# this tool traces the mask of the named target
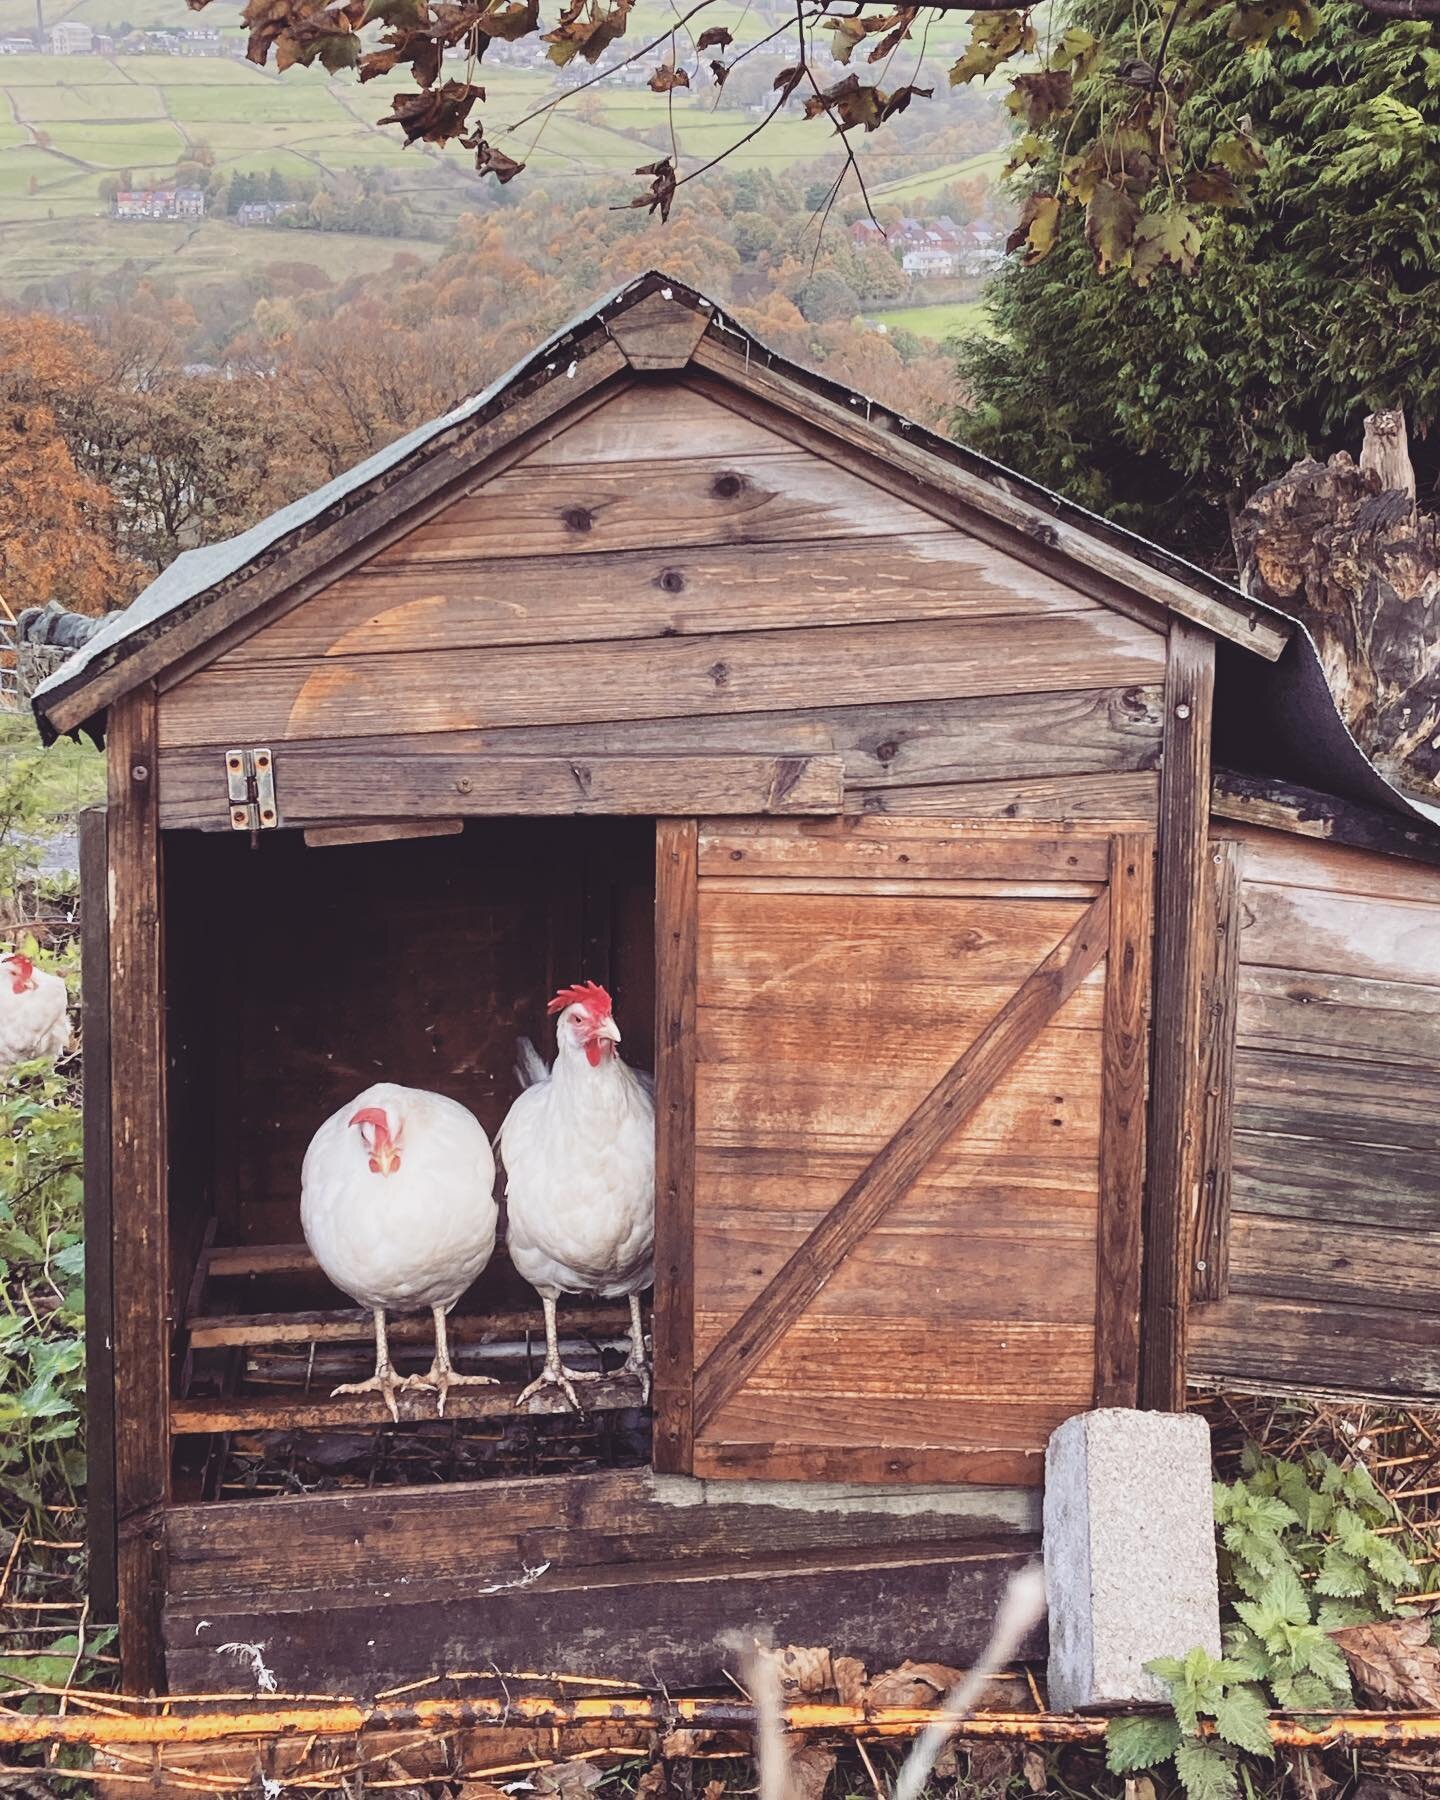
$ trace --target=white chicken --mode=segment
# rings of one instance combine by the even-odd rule
[[[18,952],[0,956],[0,1075],[17,1065],[35,1059],[53,1059],[61,1055],[69,1044],[70,1032],[67,991],[63,978],[37,968],[29,955]]]
[[[508,1249],[516,1270],[538,1290],[544,1310],[547,1349],[543,1373],[520,1394],[518,1406],[545,1385],[558,1387],[579,1411],[573,1382],[599,1377],[563,1366],[558,1348],[557,1303],[561,1293],[629,1298],[631,1329],[626,1371],[638,1377],[644,1399],[650,1396],[639,1295],[653,1281],[655,1113],[650,1083],[626,1065],[615,1050],[621,1039],[607,991],[592,981],[560,990],[547,1007],[557,1018],[557,1057],[549,1071],[527,1039],[522,1045],[521,1079],[531,1083],[509,1109],[497,1139],[507,1177]]]
[[[374,1314],[377,1366],[371,1379],[335,1388],[334,1393],[379,1392],[398,1421],[397,1392],[415,1387],[435,1391],[441,1417],[450,1387],[494,1383],[494,1377],[457,1374],[449,1359],[446,1314],[489,1262],[495,1243],[499,1207],[494,1197],[495,1163],[488,1137],[476,1117],[456,1101],[431,1092],[381,1082],[367,1089],[321,1124],[307,1149],[302,1168],[301,1222],[306,1241],[327,1278]],[[389,1356],[386,1312],[428,1309],[433,1313],[436,1349],[429,1373],[398,1380]]]

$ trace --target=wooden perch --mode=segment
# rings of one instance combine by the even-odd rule
[[[1397,786],[1431,802],[1440,801],[1440,519],[1419,513],[1402,412],[1371,414],[1358,465],[1343,451],[1323,465],[1306,459],[1252,497],[1233,524],[1234,542],[1243,590],[1301,619],[1315,639],[1332,692],[1352,732],[1380,770]]]

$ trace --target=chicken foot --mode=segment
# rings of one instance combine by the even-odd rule
[[[563,1392],[576,1412],[584,1412],[572,1384],[576,1381],[595,1381],[601,1378],[598,1372],[573,1370],[562,1364],[559,1353],[556,1297],[542,1294],[541,1298],[544,1311],[547,1348],[545,1362],[540,1375],[525,1387],[514,1404],[519,1408],[535,1393],[546,1387],[557,1387]]]
[[[651,1397],[651,1373],[646,1353],[640,1297],[633,1292],[629,1297],[630,1321],[630,1336],[629,1349],[622,1372],[636,1376],[641,1389],[642,1404],[648,1405]]]
[[[404,1384],[398,1381],[389,1354],[384,1309],[374,1308],[373,1313],[376,1343],[376,1367],[373,1376],[363,1381],[339,1385],[332,1392],[332,1396],[377,1392],[382,1395],[394,1421],[399,1423],[398,1392]]]
[[[454,1368],[449,1357],[446,1312],[444,1305],[434,1305],[432,1309],[435,1329],[436,1352],[428,1373],[408,1376],[399,1385],[404,1390],[415,1389],[433,1391],[437,1394],[437,1416],[444,1417],[446,1401],[450,1388],[464,1386],[499,1385],[497,1378],[489,1376],[460,1374]]]

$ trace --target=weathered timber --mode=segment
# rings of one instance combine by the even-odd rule
[[[187,1341],[192,1349],[309,1344],[374,1344],[373,1316],[360,1308],[349,1312],[309,1310],[228,1314],[192,1310],[187,1325]],[[534,1309],[520,1311],[450,1314],[446,1335],[451,1346],[510,1341],[534,1334],[538,1319]],[[563,1310],[563,1325],[566,1333],[603,1330],[623,1338],[629,1328],[626,1305],[610,1303],[587,1305],[568,1303]],[[434,1327],[430,1317],[398,1315],[387,1320],[387,1337],[392,1344],[432,1344]]]
[[[1434,1144],[1418,1149],[1317,1138],[1285,1136],[1245,1128],[1243,1116],[1237,1122],[1233,1143],[1232,1212],[1277,1216],[1301,1221],[1356,1223],[1376,1229],[1426,1230],[1434,1227],[1436,1194],[1440,1189],[1440,1154]],[[1316,1079],[1323,1082],[1323,1068],[1317,1071]]]
[[[841,811],[844,763],[837,757],[780,757],[729,755],[660,757],[499,757],[488,755],[396,755],[384,751],[365,761],[332,758],[322,750],[308,754],[285,747],[274,753],[275,783],[282,824],[293,826],[377,816],[385,818],[516,815],[670,815],[687,808],[721,815],[834,814]],[[229,829],[229,804],[218,790],[212,828]]]
[[[98,902],[109,886],[105,808],[89,807],[78,815],[81,892],[88,898],[81,912],[82,940],[81,976],[85,1219],[86,1405],[86,1527],[89,1593],[97,1617],[114,1618],[118,1607],[116,1500],[112,1169],[111,1165],[110,970],[108,909]]]
[[[695,1376],[694,1407],[697,1424],[708,1421],[762,1359],[803,1308],[829,1281],[850,1249],[904,1191],[1045,1026],[1104,954],[1108,940],[1108,899],[1102,896],[1090,908],[844,1193],[831,1212],[700,1364]]]
[[[1423,1151],[1436,1147],[1435,1106],[1440,1083],[1435,1067],[1330,1057],[1319,1063],[1307,1054],[1239,1049],[1235,1057],[1235,1124],[1246,1132],[1268,1132],[1280,1136]],[[1377,1210],[1384,1203],[1377,1194]]]
[[[108,734],[107,891],[109,896],[110,1035],[125,1051],[110,1057],[112,1240],[117,1556],[122,1679],[128,1692],[158,1691],[164,1677],[159,1624],[165,1584],[163,1511],[168,1494],[170,1328],[166,1034],[160,892],[161,854],[156,795],[156,703],[153,689],[142,686],[112,707]]]
[[[1039,819],[1153,823],[1158,811],[1159,776],[1153,772],[1042,777],[1023,780],[912,787],[890,786],[872,789],[846,789],[846,812],[976,819]]]
[[[1274,778],[1218,768],[1213,775],[1211,809],[1215,816],[1392,856],[1399,856],[1440,866],[1440,843],[1433,832],[1397,813],[1384,812]]]
[[[296,740],[292,751],[327,755],[333,762],[382,755],[672,756],[689,754],[838,755],[844,759],[846,786],[866,790],[964,784],[985,798],[1005,782],[1098,772],[1149,771],[1159,762],[1162,690],[1152,686],[1077,690],[1053,694],[1007,695],[790,712],[506,728],[450,733],[397,734],[380,739]],[[168,749],[161,756],[161,820],[165,827],[200,827],[215,815],[217,776],[226,744]]]
[[[464,829],[464,819],[448,817],[420,820],[410,819],[368,823],[354,823],[305,829],[304,840],[308,848],[332,848],[374,843],[407,841],[413,839],[460,835]],[[218,822],[212,828],[222,829]]]
[[[699,840],[699,873],[707,878],[808,875],[881,877],[896,881],[924,881],[942,877],[1024,882],[1052,880],[1105,882],[1109,874],[1109,839],[1094,826],[1045,821],[1003,823],[901,818],[861,817],[834,823],[821,821],[781,834],[761,821],[728,820],[703,823]]]
[[[1440,1214],[1430,1230],[1402,1231],[1375,1223],[1362,1226],[1328,1222],[1309,1224],[1289,1219],[1243,1214],[1234,1219],[1231,1289],[1237,1294],[1257,1294],[1330,1306],[1384,1304],[1433,1316],[1440,1310]]]
[[[659,821],[656,836],[656,1101],[657,1119],[653,1441],[653,1458],[656,1471],[682,1473],[690,1469],[693,1449],[692,1390],[693,1383],[696,975],[698,939],[698,826],[693,819]]]
[[[683,368],[710,324],[709,310],[692,308],[663,290],[652,292],[618,314],[608,323],[609,334],[622,350],[632,368],[642,372]]]
[[[356,1585],[352,1574],[330,1590],[212,1596],[203,1608],[172,1602],[166,1621],[168,1670],[173,1687],[208,1692],[234,1683],[233,1664],[218,1653],[224,1642],[262,1642],[283,1690],[371,1693],[450,1668],[516,1667],[569,1668],[583,1664],[602,1640],[610,1678],[681,1688],[719,1681],[733,1662],[735,1621],[761,1621],[787,1642],[810,1633],[881,1668],[910,1655],[965,1662],[983,1647],[1003,1585],[1033,1555],[1033,1543],[977,1544],[782,1554],[759,1552],[700,1561],[572,1570],[556,1567],[532,1582],[511,1564],[478,1584],[473,1571],[454,1583],[410,1584],[403,1596]]]
[[[1102,1060],[1102,1108],[1096,1289],[1095,1404],[1100,1407],[1134,1406],[1137,1397],[1142,1257],[1141,1221],[1145,1178],[1145,1110],[1148,1057],[1147,1028],[1155,848],[1152,836],[1135,834],[1112,838],[1109,896],[1109,922]]]
[[[1164,640],[1102,610],[1089,609],[1023,621],[920,622],[548,646],[455,650],[438,660],[414,651],[273,664],[259,690],[249,669],[205,669],[163,697],[161,747],[226,740],[278,745],[288,738],[348,737],[557,723],[584,715],[596,721],[776,711],[803,706],[819,693],[833,706],[1156,681],[1164,668]]]
[[[1186,1311],[1191,1282],[1203,1119],[1201,994],[1211,920],[1207,839],[1214,666],[1214,640],[1183,619],[1172,622],[1166,688],[1166,717],[1159,818],[1153,1015],[1160,1024],[1153,1037],[1148,1152],[1140,1396],[1143,1406],[1178,1411],[1184,1403]]]
[[[1203,1120],[1200,1177],[1191,1296],[1195,1301],[1216,1300],[1226,1293],[1229,1257],[1234,1093],[1234,1063],[1239,999],[1240,877],[1243,847],[1233,841],[1219,840],[1211,844],[1211,891],[1214,921],[1201,1001],[1201,1022],[1205,1055]]]
[[[1436,1335],[1433,1312],[1397,1309],[1388,1303],[1367,1306],[1284,1300],[1232,1293],[1226,1300],[1196,1310],[1190,1354],[1191,1374],[1225,1376],[1266,1383],[1265,1392],[1298,1389],[1414,1398],[1422,1404],[1440,1388],[1440,1338]]]
[[[1330,843],[1308,841],[1289,833],[1247,825],[1228,826],[1223,835],[1241,840],[1246,846],[1245,863],[1247,880],[1282,886],[1315,889],[1341,897],[1362,897],[1390,901],[1414,901],[1440,906],[1440,873],[1411,859]]]
[[[1306,970],[1248,966],[1239,970],[1237,1040],[1246,1049],[1289,1052],[1316,1057],[1440,1067],[1440,1006],[1431,987],[1406,981],[1387,981],[1356,975],[1314,973]],[[1323,1071],[1316,1070],[1316,1080],[1323,1083]],[[1297,946],[1297,961],[1304,958]]]
[[[385,1426],[392,1418],[379,1394],[305,1394],[260,1393],[228,1397],[180,1397],[170,1403],[170,1433],[176,1437],[250,1431],[297,1431],[350,1426]],[[523,1383],[518,1380],[493,1386],[456,1388],[448,1395],[445,1418],[458,1420],[513,1418]],[[635,1377],[615,1376],[584,1384],[584,1400],[589,1412],[607,1412],[636,1407],[641,1399]],[[396,1397],[402,1423],[436,1418],[434,1394],[405,1392]],[[524,1409],[528,1415],[555,1415],[571,1411],[569,1400],[557,1389],[544,1389],[531,1396]]]
[[[1308,887],[1272,884],[1250,876],[1244,884],[1240,959],[1243,964],[1293,970],[1299,964],[1306,972],[1361,976],[1370,979],[1440,987],[1440,908],[1431,902],[1389,901]]]
[[[927,491],[956,498],[971,510],[978,533],[982,520],[1005,529],[1012,545],[1028,542],[1064,552],[1071,561],[1186,619],[1274,661],[1288,642],[1289,632],[1266,611],[1246,604],[1238,595],[1230,604],[1182,583],[1100,539],[1062,523],[1027,500],[895,432],[888,433],[881,448],[868,420],[748,357],[744,352],[707,336],[697,348],[692,365],[723,377],[722,384],[696,384],[723,404],[736,405],[741,392],[767,405],[766,422],[783,433],[811,420],[830,437],[889,467],[912,483],[918,499]]]
[[[558,415],[603,398],[616,378],[630,379],[626,362],[616,347],[603,341],[578,359],[575,375],[564,384],[535,382],[514,391],[503,409],[478,421],[466,421],[445,439],[433,441],[408,469],[394,471],[384,489],[350,511],[317,520],[308,533],[292,537],[215,590],[206,604],[164,616],[142,637],[131,637],[105,665],[91,665],[50,699],[45,714],[57,732],[73,731],[104,709],[116,696],[163,673],[172,681],[188,671],[192,653],[207,662],[225,648],[230,631],[244,636],[269,605],[294,606],[413,526],[418,517],[445,503],[491,457],[499,463],[516,456]]]

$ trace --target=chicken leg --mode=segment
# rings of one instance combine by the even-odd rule
[[[426,1374],[409,1376],[399,1384],[403,1390],[422,1389],[435,1391],[437,1395],[437,1416],[444,1417],[446,1398],[451,1387],[474,1385],[499,1385],[497,1378],[484,1375],[469,1375],[456,1372],[449,1357],[445,1306],[437,1304],[432,1307],[435,1329],[436,1351],[431,1367]]]
[[[515,1404],[518,1409],[535,1393],[548,1385],[560,1388],[576,1412],[583,1411],[572,1384],[576,1381],[593,1381],[601,1379],[598,1372],[573,1370],[562,1364],[559,1352],[557,1322],[557,1296],[541,1293],[544,1312],[547,1347],[545,1362],[540,1375],[523,1390]]]
[[[639,1380],[643,1404],[648,1405],[651,1395],[651,1374],[646,1354],[640,1296],[633,1292],[629,1297],[630,1321],[630,1345],[623,1371],[634,1376]]]
[[[332,1390],[332,1396],[377,1392],[382,1395],[394,1421],[399,1422],[397,1394],[403,1384],[397,1381],[396,1374],[390,1359],[384,1308],[373,1308],[373,1314],[376,1343],[376,1366],[374,1375],[363,1381],[341,1385]]]

